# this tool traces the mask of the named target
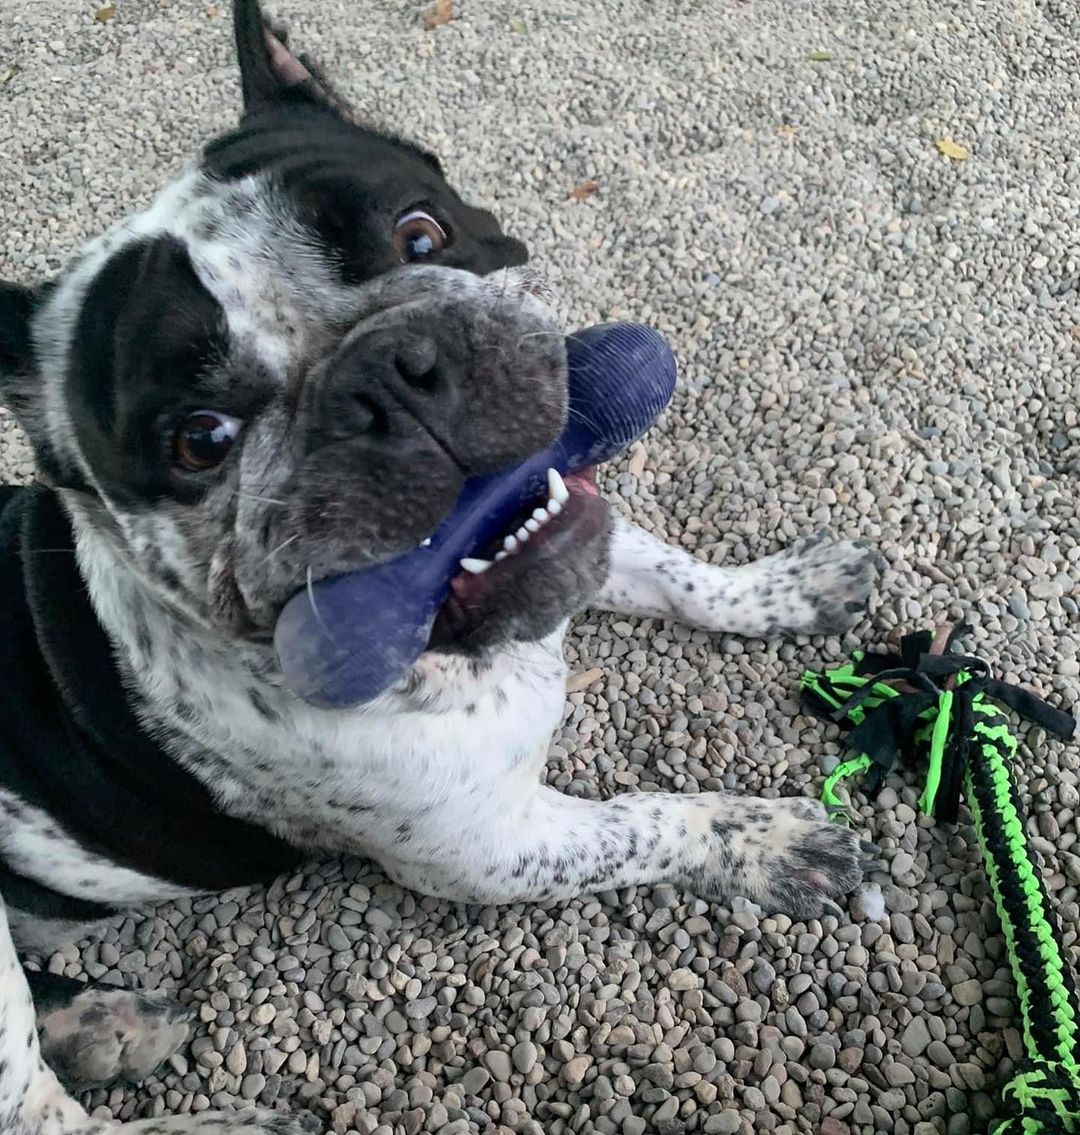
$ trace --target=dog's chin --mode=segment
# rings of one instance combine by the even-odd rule
[[[586,605],[605,580],[608,571],[611,524],[610,509],[597,490],[594,470],[585,470],[564,478],[568,496],[560,511],[507,555],[501,543],[487,550],[487,559],[492,565],[481,573],[462,571],[450,580],[450,593],[436,619],[429,646],[436,651],[473,653],[507,643],[534,641],[547,636],[565,620]],[[514,531],[528,519],[532,510],[526,510],[510,531]]]
[[[461,570],[449,580],[448,595],[434,622],[427,649],[443,653],[476,654],[514,642],[531,642],[544,638],[588,604],[607,578],[610,562],[611,512],[596,488],[595,470],[587,469],[564,477],[565,496],[555,512],[550,499],[531,503],[492,547],[479,550],[470,565],[489,564],[484,571]],[[224,554],[217,558],[211,580],[212,618],[233,637],[251,645],[271,645],[277,620],[285,603],[301,589],[293,581],[275,587],[242,588],[233,573],[230,556]],[[332,570],[311,576],[313,582],[353,570],[339,560]],[[507,552],[506,535],[521,536],[524,530],[528,537],[510,542],[513,550]],[[541,524],[535,519],[546,503]],[[403,542],[415,547],[415,535]]]

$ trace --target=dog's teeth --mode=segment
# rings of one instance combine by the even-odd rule
[[[565,502],[569,497],[569,493],[561,476],[555,468],[548,468],[547,475],[549,492],[549,496],[557,502],[561,504]]]
[[[530,533],[527,527],[523,525],[515,534],[515,536],[520,543],[525,543],[528,541]]]
[[[511,535],[506,537],[503,543],[503,547],[507,554],[511,554],[517,551],[519,545],[515,536]]]
[[[551,518],[549,512],[544,508],[536,508],[532,514],[532,519],[542,526],[548,522]]]
[[[563,506],[560,501],[554,499],[550,499],[547,503],[547,511],[553,516],[558,515],[562,510]]]
[[[508,552],[500,550],[494,557],[494,562],[497,563],[507,558]]]
[[[534,519],[525,520],[524,529],[531,533],[539,531],[541,524],[540,522]]]
[[[487,560],[476,558],[467,557],[460,560],[460,565],[463,570],[469,573],[477,575],[482,574],[492,567],[492,562]]]
[[[428,537],[420,543],[419,547],[429,547],[431,544],[431,537]]]

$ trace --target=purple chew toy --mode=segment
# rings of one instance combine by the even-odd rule
[[[677,363],[663,338],[650,328],[633,324],[609,324],[591,328],[567,339],[569,422],[555,445],[511,468],[467,481],[455,506],[425,544],[386,563],[322,581],[292,597],[276,621],[275,644],[285,684],[305,700],[324,707],[344,707],[372,700],[405,674],[429,645],[434,621],[445,604],[449,610],[466,595],[468,586],[483,580],[490,562],[471,558],[497,541],[503,544],[500,561],[518,547],[513,532],[544,533],[538,544],[558,546],[559,527],[568,526],[571,512],[581,515],[603,508],[587,470],[621,453],[650,427],[673,395]],[[549,502],[521,524],[529,505]],[[564,483],[561,474],[571,474],[572,492]]]

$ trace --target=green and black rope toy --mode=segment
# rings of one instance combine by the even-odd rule
[[[1020,1001],[1025,1058],[1002,1091],[1002,1116],[991,1129],[991,1135],[1080,1135],[1080,998],[1062,944],[1058,921],[1025,833],[1025,816],[1011,766],[1018,744],[1001,705],[1067,740],[1074,736],[1075,719],[1026,691],[993,678],[982,659],[950,652],[962,628],[910,634],[902,640],[900,654],[857,653],[852,663],[820,673],[808,672],[802,678],[803,699],[813,712],[853,727],[845,742],[856,755],[838,766],[825,783],[822,800],[835,815],[846,811],[835,790],[844,778],[866,772],[865,789],[873,798],[898,756],[928,768],[919,805],[941,822],[956,822],[962,791],[979,837],[988,876],[1001,922]]]

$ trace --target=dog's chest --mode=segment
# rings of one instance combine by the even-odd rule
[[[461,658],[424,656],[409,689],[354,712],[330,712],[309,707],[283,692],[207,666],[205,656],[178,670],[185,675],[183,699],[198,702],[202,711],[193,723],[175,713],[180,695],[168,696],[158,673],[155,702],[174,740],[168,744],[178,759],[209,785],[226,811],[267,826],[276,833],[304,845],[361,852],[385,844],[402,825],[436,809],[468,808],[468,802],[519,777],[533,784],[565,709],[565,673],[560,632],[541,643],[513,646],[478,667]],[[178,673],[175,655],[163,676]]]

